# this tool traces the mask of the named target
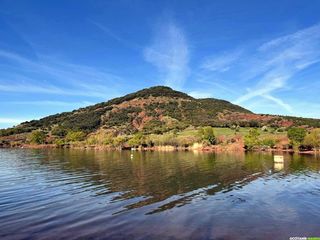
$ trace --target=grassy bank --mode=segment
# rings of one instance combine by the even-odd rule
[[[95,148],[98,149],[128,149],[159,150],[192,150],[215,151],[236,151],[253,150],[276,151],[318,151],[320,143],[320,129],[291,128],[287,129],[266,127],[258,128],[240,127],[220,128],[209,127],[189,127],[182,130],[172,130],[159,134],[138,132],[130,135],[122,134],[113,131],[100,129],[100,130],[90,134],[86,134],[80,131],[70,131],[62,129],[53,129],[48,132],[37,130],[27,134],[23,134],[0,138],[0,146],[5,147],[30,147],[34,148],[51,147]]]

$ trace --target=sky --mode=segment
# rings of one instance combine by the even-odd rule
[[[272,1],[204,0],[157,0],[102,0],[57,0],[53,1],[33,0],[0,0],[0,128],[12,127],[23,121],[40,118],[48,115],[72,110],[107,100],[148,87],[159,85],[165,85],[187,93],[195,98],[205,98],[210,97],[224,99],[247,108],[256,113],[276,114],[320,118],[320,0],[276,0]]]

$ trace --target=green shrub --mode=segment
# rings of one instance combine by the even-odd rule
[[[145,137],[141,132],[137,133],[133,136],[133,137],[129,139],[128,144],[129,146],[133,147],[137,147],[143,145],[145,145],[146,144]]]
[[[319,149],[320,147],[320,129],[316,129],[312,130],[308,135],[307,134],[304,140],[303,144],[307,146],[311,146],[312,148]]]
[[[262,146],[266,146],[271,148],[275,147],[276,143],[276,140],[272,138],[266,138],[262,140],[261,139],[261,144]]]
[[[212,145],[216,144],[216,138],[214,133],[214,129],[212,127],[208,126],[209,127],[204,127],[199,129],[199,134],[202,140],[206,141],[210,144]]]
[[[109,135],[106,135],[103,141],[103,144],[106,145],[111,145],[113,142],[114,136],[113,138],[112,134],[107,134]]]
[[[113,142],[113,133],[105,131],[106,130],[101,130],[99,131],[89,135],[86,140],[87,144],[92,145],[111,145]]]
[[[164,123],[162,121],[155,119],[153,119],[151,120],[144,125],[143,130],[146,133],[153,133],[158,134],[162,133],[166,131]]]
[[[293,127],[288,130],[287,135],[289,139],[290,140],[292,145],[298,145],[302,144],[307,133],[307,131],[303,128]]]
[[[82,141],[84,140],[86,135],[85,134],[84,132],[80,131],[69,131],[66,136],[66,138],[65,138],[67,142],[73,142]]]
[[[177,142],[179,146],[187,147],[191,146],[195,143],[200,141],[201,140],[200,137],[187,135],[188,136],[178,136],[177,138]]]
[[[127,137],[122,135],[118,136],[113,139],[113,146],[118,147],[122,147],[126,142],[127,141]]]
[[[60,125],[57,125],[53,127],[51,131],[51,134],[55,136],[64,137],[66,136],[68,132],[67,129]]]
[[[167,132],[169,133],[161,134],[152,134],[147,136],[146,139],[146,144],[150,145],[148,146],[154,146],[152,145],[159,146],[164,146],[168,145],[173,146],[178,146],[178,144],[177,135],[173,132]]]
[[[248,135],[245,136],[244,141],[245,147],[250,150],[250,149],[254,149],[253,148],[260,145],[259,137],[260,135],[259,131],[256,129],[250,129]]]
[[[33,131],[32,131],[29,137],[30,142],[34,144],[41,144],[45,143],[46,138],[46,134],[43,131],[39,130],[35,130]]]
[[[280,133],[285,132],[285,129],[283,128],[278,128],[277,127],[276,132]]]

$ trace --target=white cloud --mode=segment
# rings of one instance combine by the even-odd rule
[[[290,77],[290,76],[285,73],[283,73],[280,71],[272,71],[267,73],[261,81],[257,84],[255,88],[251,89],[248,89],[248,93],[238,98],[234,103],[239,104],[258,96],[262,96],[271,93],[271,92],[280,88],[284,87],[286,82]]]
[[[286,110],[287,112],[292,113],[293,113],[293,110],[291,106],[280,99],[275,97],[268,94],[265,94],[261,96],[267,99],[272,101]]]
[[[234,62],[240,58],[241,54],[242,51],[238,50],[231,52],[225,52],[219,55],[210,56],[202,63],[201,68],[211,71],[216,72],[225,72],[229,70]]]
[[[158,27],[153,40],[152,44],[144,49],[144,56],[146,61],[149,62],[159,69],[159,71],[162,75],[162,79],[166,86],[167,85],[176,88],[181,88],[188,76],[190,72],[188,65],[189,61],[189,49],[187,41],[185,36],[182,30],[177,25],[173,23],[169,23]]]
[[[299,30],[297,32],[280,37],[267,42],[261,45],[258,50],[263,51],[271,50],[277,47],[283,47],[283,45],[297,46],[299,44],[306,45],[302,43],[304,42],[302,41],[307,41],[307,42],[312,39],[317,38],[319,39],[319,32],[320,24],[316,24],[312,26],[311,27]]]
[[[62,95],[82,96],[103,98],[107,98],[118,94],[115,93],[116,88],[106,87],[112,83],[114,87],[121,82],[122,78],[106,71],[88,66],[67,63],[60,60],[45,56],[41,56],[38,60],[31,60],[23,57],[17,54],[0,50],[0,58],[6,60],[11,69],[2,69],[0,73],[0,91],[27,93],[38,93]],[[15,68],[15,72],[11,70]]]
[[[116,34],[110,29],[106,26],[98,22],[92,20],[88,20],[103,32],[109,36],[110,37],[117,41],[123,45],[136,50],[137,49],[141,49],[142,47],[131,41],[129,41],[126,39]]]
[[[273,97],[271,93],[277,90],[287,88],[289,80],[299,72],[307,67],[320,61],[320,25],[318,24],[289,35],[272,40],[262,45],[258,49],[255,63],[260,71],[256,73],[256,77],[260,75],[258,83],[245,94],[234,101],[236,104],[240,104],[253,98],[258,97],[262,97],[272,101],[290,113],[292,110],[289,104],[278,98]],[[248,69],[255,67],[253,66],[248,66]]]
[[[84,89],[82,90],[77,89],[69,90],[57,87],[50,85],[45,85],[41,86],[36,84],[31,84],[16,83],[12,84],[0,84],[0,90],[3,91],[7,92],[24,93],[32,93],[51,94],[69,96],[81,96],[94,97],[105,98],[106,94],[102,93],[99,91],[89,91]]]

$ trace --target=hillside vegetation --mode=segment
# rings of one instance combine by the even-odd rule
[[[29,132],[36,129],[50,130],[55,125],[59,125],[67,129],[76,131],[80,130],[89,133],[101,127],[117,129],[121,131],[134,132],[141,129],[145,126],[151,128],[154,126],[161,127],[166,124],[164,117],[179,121],[179,124],[200,126],[205,125],[218,125],[217,118],[217,114],[226,111],[244,113],[251,113],[251,112],[239,106],[235,105],[223,100],[213,99],[195,99],[184,93],[173,90],[171,88],[159,86],[146,89],[101,103],[69,112],[52,115],[41,119],[23,123],[13,128],[1,130],[0,135],[5,136],[20,133]]]
[[[293,117],[255,114],[248,110],[224,100],[211,98],[201,99],[196,99],[186,94],[167,87],[159,86],[146,89],[91,106],[68,112],[52,115],[44,118],[23,123],[15,127],[0,130],[0,141],[20,144],[28,142],[37,144],[52,143],[59,145],[75,142],[84,142],[88,144],[99,144],[117,146],[149,146],[160,145],[189,146],[197,142],[205,142],[208,146],[217,143],[224,144],[244,141],[244,136],[252,134],[247,140],[253,139],[255,133],[250,132],[250,128],[264,129],[273,134],[286,132],[287,129],[294,127],[301,127],[310,131],[310,129],[320,127],[320,121],[316,119],[310,119]],[[260,145],[268,144],[274,146],[278,142],[289,142],[280,138],[271,140],[260,139]],[[216,137],[203,137],[212,131],[207,127],[213,127],[212,134]],[[233,136],[221,133],[231,132]]]

